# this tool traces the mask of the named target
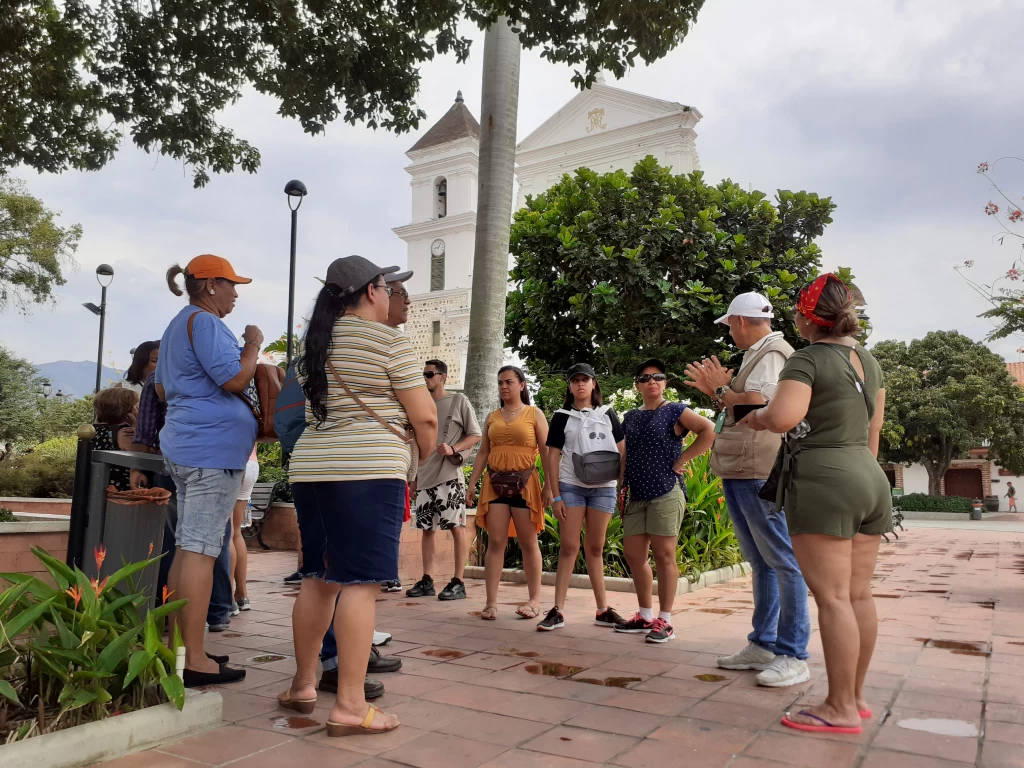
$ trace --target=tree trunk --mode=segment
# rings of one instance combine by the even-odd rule
[[[928,475],[929,487],[928,494],[931,496],[942,496],[942,481],[946,472],[951,465],[952,459],[951,454],[948,458],[932,461],[927,460],[923,462]]]
[[[509,237],[512,212],[521,47],[517,36],[510,28],[506,18],[501,17],[487,30],[485,37],[481,105],[478,182],[478,200],[465,391],[482,425],[497,403],[497,371],[504,359],[506,298],[509,266]]]

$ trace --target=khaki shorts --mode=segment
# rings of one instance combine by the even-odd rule
[[[686,497],[677,484],[671,491],[655,499],[630,501],[623,517],[623,536],[644,535],[677,537],[681,528],[686,507]]]

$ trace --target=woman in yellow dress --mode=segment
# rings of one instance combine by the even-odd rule
[[[479,477],[484,476],[476,518],[477,525],[488,532],[488,541],[485,560],[486,605],[480,615],[484,620],[494,620],[497,616],[497,596],[508,536],[518,537],[528,586],[528,603],[515,611],[521,618],[534,619],[540,615],[540,595],[542,563],[537,536],[544,528],[544,510],[552,501],[542,487],[535,467],[540,447],[546,443],[548,426],[545,414],[531,403],[523,371],[513,366],[505,366],[498,371],[498,384],[501,407],[490,414],[486,420],[481,443],[467,491],[467,506],[473,506]],[[522,486],[517,490],[500,496],[494,486]]]

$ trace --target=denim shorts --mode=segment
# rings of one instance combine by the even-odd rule
[[[319,578],[329,583],[342,584],[380,583],[398,580],[398,562],[401,530],[404,518],[407,483],[398,479],[298,482],[291,485],[299,525],[302,551],[301,575],[305,578]]]
[[[597,487],[593,488],[569,484],[564,482],[559,484],[562,500],[566,507],[584,507],[611,514],[616,511],[616,487]]]
[[[175,532],[176,546],[183,550],[215,558],[221,554],[227,522],[231,520],[233,508],[239,493],[245,471],[211,468],[200,468],[176,464],[165,457],[164,462],[168,473],[175,485],[177,501],[177,520]]]

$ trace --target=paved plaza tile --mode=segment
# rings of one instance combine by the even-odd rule
[[[273,697],[287,687],[293,667],[290,616],[297,590],[280,580],[294,569],[295,553],[252,552],[249,561],[252,610],[234,619],[229,631],[208,636],[208,648],[249,669],[246,682],[223,687],[225,724],[217,728],[104,764],[105,768],[227,766],[254,768],[297,765],[378,768],[581,768],[601,765],[643,768],[654,765],[719,768],[981,768],[1024,767],[1024,526],[1001,522],[1001,528],[915,526],[882,548],[874,588],[880,621],[878,644],[865,691],[875,713],[860,736],[795,733],[778,723],[784,711],[822,701],[827,686],[816,623],[810,642],[812,680],[788,689],[759,689],[752,673],[716,670],[715,657],[743,647],[752,603],[749,579],[737,580],[681,596],[673,613],[677,639],[660,647],[644,643],[642,636],[619,635],[593,624],[593,598],[587,590],[570,590],[564,630],[542,633],[513,612],[527,598],[524,585],[501,585],[498,622],[482,622],[483,582],[467,583],[468,600],[449,603],[381,594],[377,604],[377,626],[395,637],[381,652],[403,658],[403,671],[379,676],[388,691],[378,704],[399,716],[403,727],[383,736],[328,738],[323,727],[334,697],[323,694],[309,718],[278,709]],[[631,594],[610,593],[613,605],[624,615],[636,610]],[[552,588],[544,587],[544,608],[552,601]]]

